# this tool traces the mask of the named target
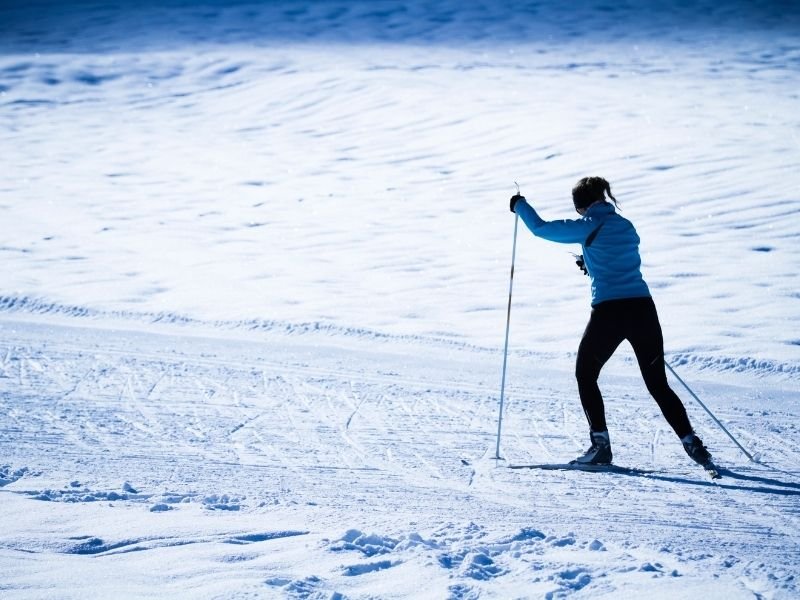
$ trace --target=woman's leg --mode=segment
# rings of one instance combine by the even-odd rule
[[[621,326],[618,313],[614,307],[614,301],[596,306],[593,310],[579,346],[576,364],[576,376],[580,399],[592,432],[607,431],[603,399],[597,383],[601,369],[611,356],[624,338],[624,333]]]
[[[669,386],[666,375],[662,332],[655,305],[650,297],[636,302],[631,308],[627,337],[633,348],[643,377],[648,390],[656,401],[666,419],[680,439],[692,433],[692,428],[684,406],[680,399]]]

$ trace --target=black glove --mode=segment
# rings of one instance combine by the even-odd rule
[[[588,276],[588,271],[585,265],[583,255],[575,255],[576,260],[576,264],[584,274]]]
[[[526,198],[518,193],[511,197],[510,202],[510,210],[513,214],[515,211],[515,207],[516,203],[520,200],[526,200],[524,199]]]

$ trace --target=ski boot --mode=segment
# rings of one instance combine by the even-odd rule
[[[571,462],[571,464],[584,465],[606,465],[611,464],[613,458],[608,431],[590,432],[591,446],[585,453]]]
[[[705,466],[713,462],[711,455],[705,447],[703,443],[697,435],[693,433],[686,436],[681,439],[684,448],[689,457],[701,466]]]

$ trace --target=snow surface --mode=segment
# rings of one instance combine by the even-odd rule
[[[800,160],[800,14],[793,2],[730,3],[393,2],[34,2],[0,2],[0,357],[0,597],[323,598],[798,597],[800,541],[800,244]],[[546,218],[572,218],[569,189],[581,175],[605,175],[642,238],[643,270],[660,310],[670,362],[759,463],[751,463],[676,382],[694,424],[726,472],[718,484],[689,462],[638,378],[630,351],[622,347],[602,375],[616,462],[653,472],[636,474],[511,470],[506,465],[564,461],[583,449],[588,437],[571,371],[575,348],[588,314],[589,288],[565,247],[546,243],[519,230],[502,455],[493,461],[513,221],[506,204],[516,182]]]

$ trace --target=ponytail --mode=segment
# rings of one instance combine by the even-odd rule
[[[614,206],[619,207],[617,200],[611,192],[611,184],[601,177],[597,178],[605,184],[604,188],[607,196],[614,202]]]

